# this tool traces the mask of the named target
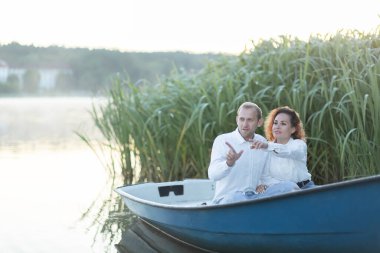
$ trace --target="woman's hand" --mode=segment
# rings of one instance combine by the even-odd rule
[[[256,140],[252,140],[251,138],[250,143],[251,143],[250,148],[253,149],[266,149],[268,148],[268,144],[269,143]]]

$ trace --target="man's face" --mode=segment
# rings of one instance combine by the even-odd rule
[[[238,129],[240,133],[245,140],[251,139],[253,136],[255,132],[257,127],[262,125],[262,119],[259,120],[257,116],[257,112],[255,108],[241,108],[236,118]]]

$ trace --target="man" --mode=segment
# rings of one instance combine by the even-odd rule
[[[267,159],[267,153],[259,149],[251,149],[251,141],[256,140],[266,142],[264,137],[255,133],[256,129],[263,125],[262,113],[261,109],[255,104],[250,102],[244,102],[238,109],[236,118],[237,128],[235,131],[219,135],[214,141],[212,149],[210,164],[208,170],[208,175],[210,179],[215,181],[216,185],[215,194],[213,201],[214,204],[228,203],[233,201],[231,198],[238,192],[248,197],[253,194],[258,184]]]

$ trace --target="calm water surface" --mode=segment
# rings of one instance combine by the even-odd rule
[[[0,198],[1,202],[0,215],[0,252],[20,253],[69,252],[105,252],[106,243],[101,240],[94,240],[94,234],[95,226],[89,228],[88,222],[80,221],[80,217],[98,195],[105,191],[107,176],[105,170],[95,155],[77,136],[74,132],[79,131],[95,138],[100,137],[93,125],[89,111],[93,102],[100,102],[91,98],[0,98]],[[117,252],[111,248],[111,252]]]

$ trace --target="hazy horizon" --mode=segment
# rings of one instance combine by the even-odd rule
[[[0,17],[0,44],[7,44],[14,41],[24,45],[33,45],[37,47],[59,46],[60,47],[117,50],[123,52],[174,52],[178,51],[192,53],[222,53],[237,54],[242,52],[255,41],[286,35],[306,40],[313,34],[334,34],[340,30],[358,30],[362,32],[374,31],[380,24],[380,6],[376,0],[360,0],[349,1],[339,0],[331,1],[325,0],[305,2],[301,0],[273,0],[263,1],[241,0],[230,1],[226,0],[211,0],[205,1],[197,0],[187,1],[165,0],[160,1],[146,0],[135,1],[131,0],[111,0],[107,2],[84,0],[80,1],[68,0],[36,0],[31,2],[24,0],[5,0],[3,4],[4,12]]]

